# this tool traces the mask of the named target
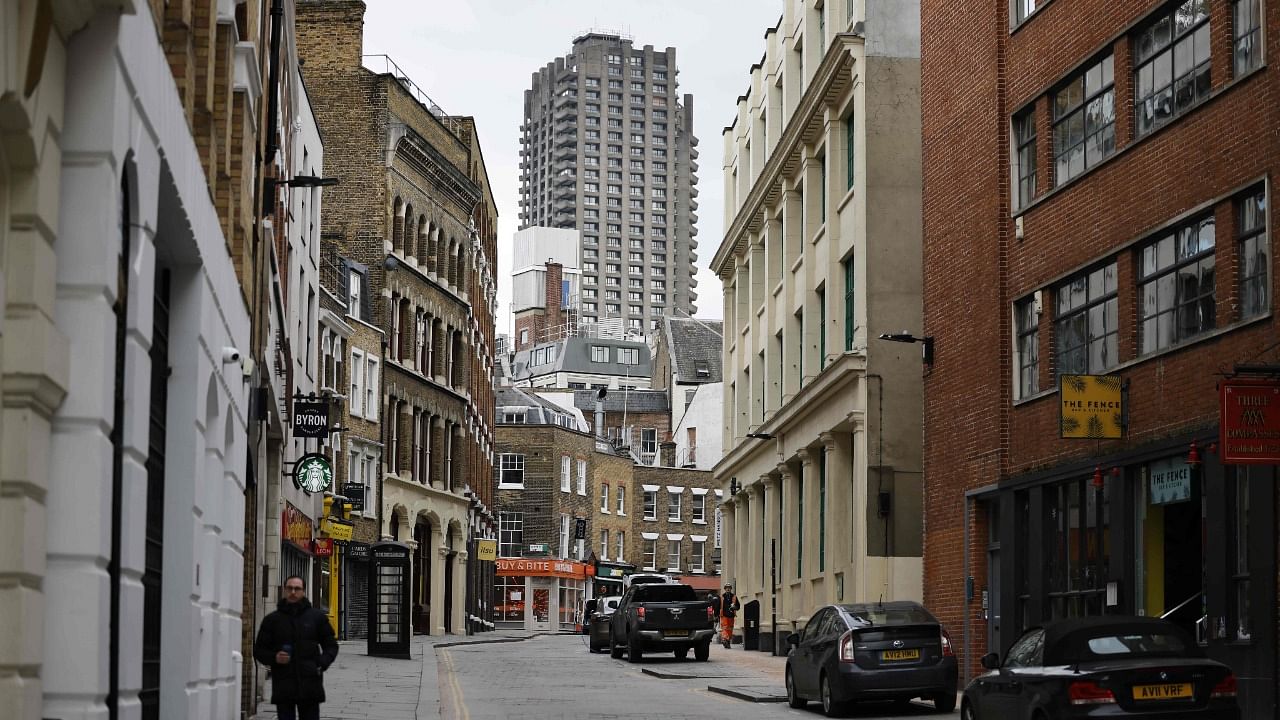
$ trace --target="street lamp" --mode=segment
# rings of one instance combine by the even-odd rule
[[[905,330],[898,333],[884,333],[879,335],[879,339],[888,341],[906,343],[914,343],[918,342],[922,344],[922,359],[924,364],[931,366],[933,362],[934,338],[931,336],[926,336],[918,337],[908,331]]]
[[[770,433],[760,432],[750,432],[746,434],[746,437],[751,438],[765,440],[769,440],[774,439],[774,435]]]

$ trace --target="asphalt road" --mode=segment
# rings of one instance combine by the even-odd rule
[[[710,684],[771,685],[778,672],[762,673],[746,652],[713,650],[710,662],[680,661],[671,656],[647,656],[641,665],[612,659],[606,654],[590,654],[582,638],[568,635],[534,637],[520,642],[439,648],[437,652],[442,717],[446,720],[506,720],[510,718],[668,720],[723,718],[737,720],[760,718],[794,718],[798,720],[823,717],[816,702],[803,710],[792,710],[783,703],[755,703],[708,691]],[[904,707],[882,704],[855,707],[846,717],[863,718],[943,717],[923,702]],[[657,677],[643,672],[644,668],[667,677]]]

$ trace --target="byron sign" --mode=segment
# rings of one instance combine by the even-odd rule
[[[292,419],[293,435],[300,438],[318,438],[322,439],[328,437],[330,430],[329,405],[327,401],[307,401],[295,400],[293,404],[293,415]]]
[[[1220,403],[1220,444],[1221,459],[1224,464],[1280,464],[1280,380],[1272,378],[1232,378],[1219,383]]]

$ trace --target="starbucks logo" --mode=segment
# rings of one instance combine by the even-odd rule
[[[308,493],[324,492],[331,487],[333,478],[332,469],[329,462],[322,454],[306,454],[295,463],[293,474],[294,483],[301,489]]]

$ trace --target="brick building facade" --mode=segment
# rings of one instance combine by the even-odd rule
[[[925,249],[925,332],[935,338],[936,356],[925,385],[925,600],[960,641],[967,676],[985,651],[1004,651],[1025,627],[1061,617],[1103,614],[1166,614],[1195,634],[1210,655],[1235,668],[1245,717],[1272,716],[1275,704],[1275,466],[1224,463],[1218,447],[1218,382],[1245,363],[1277,363],[1274,254],[1267,252],[1271,175],[1278,169],[1276,71],[1264,61],[1279,50],[1280,6],[1255,0],[967,3],[925,0],[921,7]],[[1063,440],[1059,390],[1065,374],[1115,375],[1124,386],[1123,438]]]
[[[325,174],[340,180],[324,222],[324,241],[333,250],[338,296],[346,299],[348,314],[383,332],[375,370],[352,375],[350,409],[381,426],[381,536],[408,543],[413,549],[414,628],[432,634],[459,633],[486,620],[475,613],[480,569],[469,558],[473,540],[493,533],[492,517],[484,509],[491,475],[487,454],[492,441],[491,385],[496,213],[472,119],[446,115],[385,56],[361,57],[364,3],[357,0],[310,0],[298,3],[300,53],[326,142],[336,150],[326,158]]]

